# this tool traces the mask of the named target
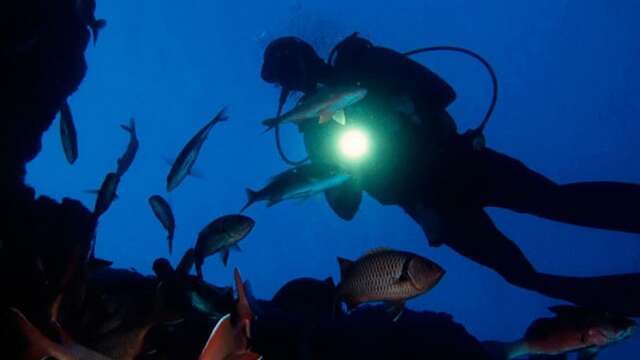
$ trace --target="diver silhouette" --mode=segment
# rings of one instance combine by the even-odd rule
[[[367,89],[367,97],[345,109],[348,126],[365,128],[375,144],[366,160],[355,165],[341,158],[335,148],[335,136],[345,128],[333,122],[319,124],[315,121],[306,121],[300,127],[311,162],[335,162],[350,168],[355,173],[353,181],[324,193],[335,214],[346,220],[352,219],[358,209],[364,191],[384,205],[399,205],[422,228],[431,246],[445,244],[460,254],[497,272],[511,284],[580,305],[603,309],[632,316],[640,316],[640,273],[594,277],[557,276],[538,272],[515,243],[502,234],[485,211],[485,207],[498,207],[575,225],[640,234],[640,185],[612,182],[587,182],[559,184],[530,169],[520,161],[483,146],[478,147],[470,133],[460,134],[446,109],[457,97],[452,87],[429,69],[395,50],[376,46],[355,33],[336,45],[327,62],[323,61],[311,46],[299,38],[285,37],[274,40],[265,50],[261,78],[282,87],[278,110],[279,115],[291,91],[297,91],[309,96],[320,86],[358,86]],[[277,148],[288,164],[297,164],[282,153],[276,126]]]

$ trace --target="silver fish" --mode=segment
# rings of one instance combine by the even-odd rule
[[[319,123],[323,124],[332,119],[343,126],[347,122],[344,113],[344,108],[356,103],[364,98],[367,93],[366,89],[358,87],[342,87],[336,88],[322,87],[315,93],[306,98],[298,105],[289,111],[276,118],[271,118],[263,121],[263,125],[267,126],[268,130],[279,124],[287,122],[300,123],[308,119],[319,119]]]
[[[166,182],[167,191],[170,192],[178,186],[191,171],[191,169],[196,161],[201,148],[208,136],[213,126],[219,122],[227,120],[226,109],[224,108],[218,112],[215,117],[194,135],[180,152],[167,177]]]
[[[238,243],[246,237],[251,231],[255,225],[255,221],[247,216],[241,215],[227,215],[218,218],[210,223],[200,231],[194,250],[194,256],[197,274],[202,279],[202,272],[201,268],[205,258],[220,251],[223,263],[226,266],[231,248],[239,250]]]
[[[78,150],[77,135],[71,111],[67,101],[65,100],[60,111],[60,134],[64,152],[66,158],[69,163],[72,164],[78,159]]]
[[[343,184],[351,178],[351,175],[341,168],[337,166],[321,163],[311,163],[295,167],[284,172],[276,176],[263,188],[257,191],[246,189],[248,199],[246,205],[240,210],[243,211],[257,201],[267,201],[267,206],[270,207],[284,200],[298,198],[306,198],[316,194]]]
[[[135,121],[132,117],[128,125],[121,125],[121,128],[130,133],[130,139],[126,150],[124,154],[117,161],[117,172],[118,176],[122,176],[129,168],[134,160],[134,159],[139,147],[139,143],[136,132]]]
[[[169,254],[172,254],[173,240],[175,229],[175,219],[173,213],[169,204],[166,200],[159,195],[152,195],[148,200],[149,203],[153,212],[156,217],[161,223],[168,233],[167,240],[168,238]]]

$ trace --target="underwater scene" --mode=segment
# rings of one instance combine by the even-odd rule
[[[5,88],[1,101],[5,111],[1,133],[3,225],[0,229],[0,308],[2,359],[267,359],[640,359],[640,152],[638,145],[640,106],[640,1],[522,1],[400,0],[306,1],[26,0],[9,2],[0,13],[0,67]]]

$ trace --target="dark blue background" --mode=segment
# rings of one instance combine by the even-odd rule
[[[216,216],[238,211],[245,201],[244,187],[259,187],[273,174],[286,168],[276,153],[272,135],[262,135],[261,120],[274,114],[279,91],[258,78],[264,46],[276,36],[294,34],[310,40],[324,57],[334,42],[356,30],[380,45],[405,50],[428,45],[448,44],[465,46],[484,54],[497,69],[501,87],[499,103],[487,130],[488,145],[517,158],[556,181],[616,180],[640,183],[638,140],[640,107],[640,25],[637,21],[640,3],[633,1],[417,1],[277,1],[231,2],[191,1],[184,5],[169,0],[126,1],[99,1],[96,16],[109,20],[95,48],[87,50],[89,71],[78,92],[69,101],[76,120],[80,151],[79,161],[73,166],[67,165],[60,144],[57,121],[43,139],[43,152],[29,165],[28,180],[39,192],[60,199],[69,196],[81,199],[91,209],[95,198],[83,191],[97,187],[127,146],[128,136],[118,125],[136,117],[141,146],[131,170],[124,176],[119,189],[120,198],[101,219],[97,233],[97,255],[114,260],[115,265],[149,273],[153,259],[168,255],[165,234],[149,208],[147,198],[153,193],[165,194],[166,158],[173,158],[192,135],[224,105],[229,105],[230,121],[214,128],[196,164],[205,179],[189,178],[168,197],[178,220],[173,263],[192,245],[199,230]],[[339,278],[335,256],[354,258],[372,247],[389,246],[426,255],[448,269],[445,279],[430,293],[408,303],[411,308],[449,312],[480,339],[515,339],[534,318],[550,314],[545,309],[556,301],[510,286],[495,274],[444,248],[429,248],[420,229],[396,207],[382,207],[368,197],[354,221],[345,222],[335,217],[321,196],[301,203],[288,202],[267,210],[261,203],[247,211],[258,223],[253,233],[241,245],[245,251],[233,254],[226,269],[217,257],[210,258],[205,267],[206,280],[219,284],[231,284],[231,267],[238,266],[258,297],[270,297],[287,279],[303,276]],[[639,236],[581,228],[500,210],[490,210],[498,226],[520,245],[538,269],[549,273],[583,275],[640,272],[640,241]],[[461,129],[477,125],[490,99],[489,79],[482,68],[471,60],[456,54],[420,55],[420,60],[448,79],[460,97],[450,108]],[[602,359],[634,358],[640,348],[640,335],[604,352]],[[283,134],[289,155],[304,156],[301,139],[291,126]]]

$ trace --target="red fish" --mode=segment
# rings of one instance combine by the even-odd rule
[[[231,320],[231,315],[228,314],[221,318],[213,330],[198,360],[258,360],[263,357],[250,351],[249,341],[251,332],[250,325],[253,318],[253,313],[249,304],[246,291],[241,279],[238,269],[236,267],[234,274],[238,295],[238,299],[236,307],[237,319],[234,325]]]
[[[376,249],[369,252],[354,262],[343,258],[338,258],[341,272],[341,281],[338,287],[338,299],[345,301],[349,310],[363,303],[374,301],[386,301],[394,306],[397,318],[402,311],[404,302],[409,299],[425,293],[438,284],[445,272],[439,265],[428,259],[412,253],[387,249]]]
[[[487,343],[489,349],[494,351],[500,358],[511,359],[528,355],[560,355],[576,351],[579,359],[593,359],[602,348],[630,337],[636,329],[636,322],[625,317],[574,306],[563,305],[548,308],[556,315],[552,318],[542,318],[535,321],[530,325],[522,339],[511,343],[501,343],[493,342]]]

